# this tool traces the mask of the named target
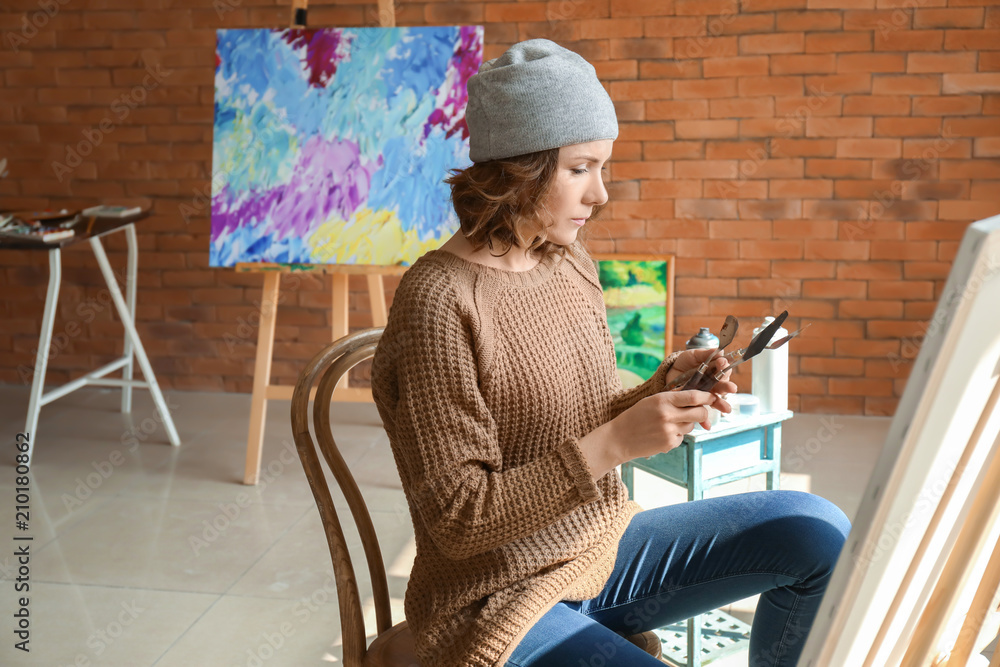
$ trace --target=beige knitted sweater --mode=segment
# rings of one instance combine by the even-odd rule
[[[444,250],[434,250],[419,258],[401,278],[372,366],[372,393],[387,432],[415,528],[416,554],[403,605],[422,667],[502,666],[530,626],[560,599],[590,599],[601,591],[613,566],[620,537],[639,507],[630,500],[616,470],[594,482],[577,440],[645,397],[662,390],[672,356],[644,384],[625,391],[620,384],[598,276],[593,263],[579,242],[572,244],[565,257],[549,256],[528,272],[506,271],[468,261]]]

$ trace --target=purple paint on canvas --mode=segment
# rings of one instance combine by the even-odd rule
[[[253,220],[260,221],[269,220],[279,239],[291,234],[305,237],[316,220],[328,220],[334,212],[342,219],[347,220],[367,200],[372,175],[381,165],[381,158],[375,163],[360,158],[358,143],[347,140],[327,141],[316,135],[306,140],[289,182],[266,191],[243,193],[238,201],[233,201],[233,195],[226,186],[218,193],[213,202],[213,221],[219,222],[223,231],[235,229],[242,221]]]
[[[481,53],[480,33],[475,26],[461,26],[459,44],[449,63],[449,69],[456,71],[457,75],[453,78],[451,87],[441,108],[434,109],[424,126],[424,139],[428,137],[434,125],[439,125],[445,130],[447,139],[460,130],[462,140],[467,140],[469,136],[468,127],[465,118],[465,111],[467,103],[467,80],[478,71],[479,61],[470,55]],[[458,117],[458,121],[454,122],[454,117]],[[448,113],[445,108],[451,108]]]
[[[309,72],[308,83],[315,87],[324,87],[333,79],[337,69],[337,51],[342,38],[342,33],[338,30],[307,30],[295,29],[283,32],[282,36],[289,45],[295,48],[305,48],[306,54],[303,60],[303,66]]]

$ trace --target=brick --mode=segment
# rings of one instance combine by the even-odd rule
[[[703,141],[663,141],[661,142],[645,142],[639,157],[651,160],[686,159],[700,159],[703,155]]]
[[[936,160],[944,158],[967,158],[971,156],[972,142],[968,139],[957,139],[953,137],[942,137],[935,139],[903,139],[903,158],[917,158],[921,160]]]
[[[638,66],[636,60],[616,60],[614,61],[600,61],[592,63],[594,65],[598,78],[603,81],[624,79],[629,80],[638,79]]]
[[[677,58],[703,58],[736,56],[740,54],[738,46],[737,37],[733,36],[717,37],[701,37],[680,37],[674,38],[674,48]]]
[[[862,117],[846,117],[842,118],[806,118],[806,136],[813,137],[872,137],[873,123],[872,118]]]
[[[982,219],[1000,214],[1000,203],[995,200],[971,201],[955,201],[943,200],[939,202],[939,209],[938,218],[942,220],[973,221]]]
[[[874,31],[874,48],[875,52],[882,51],[942,51],[944,40],[944,30],[894,30],[892,31]]]
[[[976,53],[970,52],[946,53],[913,53],[907,54],[907,63],[906,72],[911,73],[932,73],[936,72],[947,73],[976,72]]]
[[[709,159],[747,159],[762,155],[767,155],[767,145],[765,141],[708,141],[705,146],[705,157]]]
[[[918,7],[914,10],[913,23],[913,28],[982,28],[985,13],[983,8],[931,8],[923,9]]]
[[[876,10],[856,10],[844,12],[844,30],[867,30],[885,32],[892,30],[907,29],[911,28],[911,13],[886,9]]]
[[[901,141],[897,139],[887,139],[883,138],[875,139],[866,138],[860,139],[844,138],[838,140],[837,158],[887,158],[900,157],[902,148]]]
[[[891,380],[875,378],[865,378],[847,379],[831,377],[829,381],[829,392],[831,396],[858,396],[862,397],[881,396],[893,396],[893,385]]]
[[[811,414],[863,414],[865,399],[861,397],[833,397],[826,395],[818,396],[802,395],[799,409],[802,413]]]
[[[744,278],[738,280],[738,293],[741,298],[769,298],[792,299],[797,298],[801,293],[801,281],[793,279],[768,279]]]
[[[675,215],[679,218],[735,218],[737,214],[737,205],[735,201],[727,200],[692,199],[677,199],[675,203]]]
[[[940,118],[928,117],[923,118],[889,117],[875,118],[875,135],[888,137],[940,136],[942,123]],[[883,155],[871,157],[899,157],[900,153],[897,151],[895,155]],[[901,149],[901,144],[897,145]]]
[[[676,99],[694,98],[698,99],[734,97],[737,93],[736,86],[736,78],[722,78],[709,80],[678,80],[673,82],[673,94]]]
[[[804,81],[802,76],[761,76],[757,77],[746,76],[739,78],[739,96],[744,97],[771,95],[785,96],[790,95],[802,95],[804,91]]]
[[[770,62],[770,73],[774,75],[803,74],[833,73],[837,71],[837,54],[827,53],[823,54],[797,54],[791,55],[777,54],[769,56]]]
[[[546,11],[546,2],[524,2],[498,3],[494,2],[485,4],[485,21],[493,23],[536,21],[538,22],[547,20]]]
[[[702,63],[703,73],[706,78],[742,76],[762,76],[768,74],[769,65],[767,56],[741,56],[739,57],[715,58],[705,58]]]
[[[773,117],[775,112],[774,99],[770,97],[741,97],[728,99],[714,99],[710,101],[710,117],[716,118]]]
[[[838,317],[846,319],[893,318],[901,318],[903,314],[903,305],[900,301],[884,300],[841,300],[838,307]]]
[[[865,361],[861,359],[845,359],[835,358],[805,357],[800,360],[800,373],[828,376],[860,376],[865,374]]]
[[[675,122],[676,134],[679,139],[722,138],[736,138],[738,134],[738,122],[734,120],[697,120],[685,121],[679,120]]]
[[[978,95],[951,95],[942,97],[934,96],[920,96],[912,98],[913,106],[913,115],[938,115],[942,116],[961,115],[973,115],[981,113],[982,107],[982,97]]]
[[[871,166],[869,161],[861,159],[830,159],[817,158],[806,160],[805,175],[810,178],[814,177],[827,178],[866,178],[870,173]],[[839,142],[849,140],[837,140]]]
[[[794,32],[798,31],[807,32],[830,30],[840,30],[843,22],[842,13],[837,11],[819,11],[811,9],[807,11],[785,11],[776,13],[776,24],[778,32]]]
[[[797,218],[801,216],[801,202],[794,200],[765,200],[739,201],[738,206],[740,220],[757,219],[766,219],[773,220],[780,219]]]
[[[806,240],[805,245],[805,257],[828,260],[865,260],[870,258],[869,241],[859,241],[855,240],[841,241],[817,240]]]
[[[703,17],[671,17],[667,18],[651,18],[644,20],[643,24],[646,38],[676,37],[686,37],[707,35],[707,20]]]
[[[611,16],[626,16],[630,17],[641,16],[650,16],[669,15],[674,13],[674,3],[667,0],[650,4],[647,0],[616,0],[610,6]]]
[[[806,35],[805,42],[805,53],[854,52],[872,51],[872,34],[868,32],[859,32],[846,32],[834,34],[820,33],[811,33]]]
[[[609,39],[610,59],[646,59],[673,58],[673,43],[669,40],[654,40],[642,38],[627,38],[623,39]]]
[[[639,81],[611,81],[610,95],[616,102],[627,100],[657,100],[670,99],[672,95],[672,81],[641,80]]]
[[[763,179],[774,179],[778,178],[793,179],[801,177],[804,172],[804,161],[795,159],[772,159],[766,160],[751,160],[741,162],[739,169],[741,175],[745,177],[751,177]]]
[[[639,191],[641,199],[663,199],[692,198],[701,196],[702,190],[701,181],[673,179],[667,181],[642,181],[639,185]]]
[[[747,35],[739,37],[739,53],[744,54],[800,53],[805,52],[806,36],[803,32],[783,32],[760,35]]]
[[[638,38],[643,36],[643,24],[641,20],[630,18],[626,19],[620,18],[613,19],[585,19],[578,22],[580,39],[632,38]],[[468,22],[476,22],[474,19]]]
[[[983,72],[981,73],[947,73],[943,75],[943,83],[942,92],[946,94],[956,94],[1000,92],[1000,72]]]
[[[873,95],[867,96],[853,95],[844,97],[843,104],[843,114],[847,116],[890,116],[909,115],[911,104],[910,96],[894,95]]]
[[[837,277],[841,279],[863,279],[873,281],[900,280],[902,276],[902,267],[901,262],[891,261],[869,261],[865,262],[839,262],[837,268]]]
[[[965,178],[988,178],[995,179],[1000,178],[1000,163],[994,160],[942,160],[940,164],[940,175],[942,180],[949,180]]]
[[[664,60],[660,61],[639,61],[639,79],[656,79],[669,78],[673,79],[696,78],[701,78],[701,65],[699,60]]]
[[[935,95],[941,93],[942,80],[941,75],[933,74],[924,74],[920,75],[874,75],[873,80],[872,94],[881,95]]]
[[[725,35],[734,35],[756,33],[767,33],[774,32],[774,16],[770,14],[743,14],[739,15],[727,15],[721,23],[721,29],[720,34]],[[718,24],[713,22],[713,34]]]
[[[973,156],[977,158],[1000,157],[1000,137],[983,137],[974,139],[973,146]],[[999,188],[993,192],[1000,192]]]
[[[703,196],[707,198],[726,199],[766,199],[768,182],[763,180],[734,179],[736,180],[704,180],[703,185]]]
[[[652,121],[659,120],[684,119],[700,119],[707,118],[709,114],[709,104],[707,100],[691,99],[687,100],[653,101],[648,102],[646,106],[646,119]]]
[[[825,93],[870,93],[872,84],[872,74],[859,72],[855,73],[830,75],[807,76],[805,80],[807,89],[821,91]]]
[[[771,141],[771,152],[774,157],[834,157],[836,149],[836,139],[795,139],[782,137]]]
[[[812,279],[833,278],[835,274],[835,262],[829,261],[818,261],[810,259],[805,261],[775,261],[771,263],[772,270],[770,275],[774,277]],[[832,307],[830,313],[831,318],[833,314]]]
[[[767,277],[771,275],[771,263],[765,260],[708,260],[707,273],[722,278]]]
[[[771,179],[768,195],[773,199],[792,198],[825,199],[833,196],[833,182],[827,179],[813,179]]]
[[[906,71],[906,54],[890,53],[836,53],[836,71],[840,73],[854,73],[858,72],[875,73],[901,73]]]
[[[739,257],[743,259],[802,259],[802,243],[798,241],[786,241],[749,240],[739,242]]]
[[[902,183],[902,198],[909,199],[933,200],[967,198],[970,196],[970,185],[968,181],[931,181],[909,180]]]
[[[1000,29],[986,29],[982,30],[946,30],[943,49],[948,50],[996,50],[996,46],[1000,41]]]
[[[929,281],[905,280],[897,280],[895,281],[874,281],[870,283],[869,296],[874,299],[899,299],[903,300],[924,299],[934,299],[934,283]]]
[[[712,239],[726,239],[730,240],[749,239],[771,239],[771,223],[764,221],[724,220],[709,220],[708,225],[708,236]]]

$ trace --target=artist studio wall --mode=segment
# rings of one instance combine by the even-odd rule
[[[611,207],[588,232],[591,251],[676,254],[676,341],[682,341],[701,326],[719,327],[727,313],[752,320],[783,308],[813,327],[791,346],[791,409],[805,412],[892,414],[967,223],[1000,212],[1000,7],[989,0],[565,0],[556,2],[398,2],[397,25],[484,24],[486,59],[495,57],[514,41],[535,36],[553,39],[593,61],[617,105],[621,128],[610,171]],[[138,326],[163,387],[249,392],[262,276],[208,268],[215,29],[286,26],[290,17],[286,3],[253,0],[5,0],[0,11],[0,162],[0,208],[75,207],[101,201],[150,202],[157,214],[141,227]],[[93,260],[80,248],[64,253],[64,288],[49,374],[58,383],[115,355],[121,335],[102,294]],[[33,362],[46,278],[44,255],[3,253],[0,280],[0,383],[22,383]],[[278,319],[275,382],[290,384],[305,360],[330,337],[328,287],[319,277],[299,276],[284,281]],[[309,15],[312,26],[378,26],[375,5],[312,1]],[[366,282],[352,276],[352,329],[371,326]],[[112,262],[123,260],[123,244],[111,239]],[[386,279],[389,301],[399,278]],[[367,365],[353,371],[363,383]],[[749,388],[748,372],[736,379]]]

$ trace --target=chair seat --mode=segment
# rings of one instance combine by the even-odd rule
[[[416,656],[413,636],[406,621],[402,621],[377,637],[369,647],[363,661],[363,667],[419,667]]]

